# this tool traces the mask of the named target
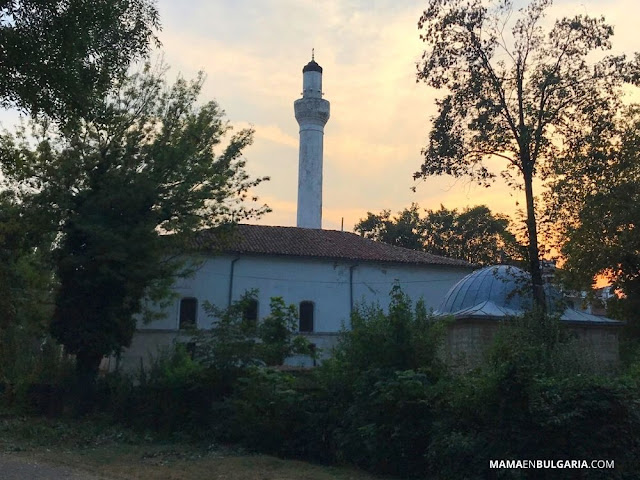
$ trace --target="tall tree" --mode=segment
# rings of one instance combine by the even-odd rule
[[[515,13],[510,0],[430,0],[418,24],[427,47],[418,66],[417,80],[447,92],[437,103],[438,113],[434,118],[428,145],[423,149],[424,162],[414,178],[444,174],[469,177],[487,186],[497,176],[484,163],[488,158],[502,159],[507,167],[499,173],[513,185],[525,190],[529,265],[535,302],[544,310],[545,303],[539,253],[533,181],[541,166],[567,149],[563,140],[566,128],[582,124],[595,109],[610,109],[615,102],[622,83],[625,58],[608,56],[594,64],[587,60],[592,51],[609,49],[613,29],[601,18],[593,18],[583,15],[558,20],[545,31],[544,13],[551,4],[551,0],[535,0]]]
[[[424,227],[422,219],[420,217],[418,204],[412,203],[410,207],[405,209],[392,218],[390,210],[384,210],[377,215],[367,211],[367,217],[359,221],[354,227],[354,231],[364,237],[379,241],[393,245],[416,250],[424,250]]]
[[[241,153],[252,141],[253,130],[244,129],[230,137],[226,136],[231,128],[224,119],[222,111],[214,101],[198,106],[198,98],[203,82],[202,74],[193,83],[180,79],[169,89],[162,73],[147,67],[143,72],[124,79],[114,94],[107,97],[98,115],[60,131],[46,125],[37,125],[40,132],[35,149],[31,147],[33,140],[22,131],[16,138],[5,135],[0,144],[5,162],[4,173],[22,190],[22,199],[35,212],[46,212],[50,228],[58,233],[54,248],[59,284],[51,328],[53,335],[77,358],[78,373],[92,377],[102,357],[129,345],[135,326],[134,314],[140,313],[145,293],[158,300],[180,263],[172,256],[177,245],[183,245],[177,251],[181,253],[191,232],[264,213],[268,207],[253,206],[247,192],[265,179],[249,179]]]
[[[590,287],[597,275],[606,276],[624,295],[623,303],[633,304],[635,313],[640,305],[640,107],[635,105],[625,110],[610,123],[603,122],[594,117],[591,122],[582,126],[583,133],[572,138],[572,148],[567,151],[565,156],[558,158],[550,173],[551,179],[551,193],[548,198],[549,213],[560,228],[562,253],[566,261],[564,268],[568,280],[575,287],[581,288]],[[589,132],[589,137],[585,138],[584,132]]]
[[[424,221],[425,241],[425,250],[431,253],[462,259],[474,264],[487,265],[505,263],[520,263],[526,256],[526,252],[516,239],[515,235],[510,231],[511,221],[506,215],[492,213],[489,208],[483,205],[466,208],[459,213],[456,209],[450,210],[441,205],[439,211],[428,210]]]
[[[154,33],[159,27],[158,15],[153,0],[9,0],[0,3],[0,106],[15,106],[32,114],[44,113],[60,121],[66,120],[88,112],[110,87],[113,80],[126,71],[131,61],[146,56],[151,42],[157,41]]]
[[[465,208],[461,213],[456,209],[450,210],[441,205],[439,210],[426,210],[426,215],[422,218],[419,213],[419,205],[413,204],[392,218],[389,210],[384,210],[378,215],[370,213],[354,227],[355,231],[364,237],[398,246],[424,251],[438,255],[465,260],[471,263],[482,265],[520,261],[527,255],[510,229],[510,220],[506,215],[494,214],[484,205]]]
[[[43,238],[44,232],[31,225],[32,217],[28,215],[26,208],[19,202],[14,192],[4,190],[0,195],[0,338],[4,331],[13,327],[36,332],[41,334],[46,331],[47,322],[50,315],[53,278],[52,267],[46,254],[46,237]]]

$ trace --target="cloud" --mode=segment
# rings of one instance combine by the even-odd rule
[[[164,29],[161,35],[168,62],[187,76],[202,68],[209,74],[203,97],[217,99],[234,124],[255,126],[255,142],[246,152],[248,170],[255,175],[271,175],[272,181],[259,186],[259,193],[275,210],[264,219],[273,224],[295,225],[295,205],[297,193],[298,127],[293,115],[293,101],[300,96],[303,65],[309,61],[311,48],[315,48],[316,60],[324,67],[323,86],[325,98],[331,102],[331,117],[325,129],[324,188],[325,224],[339,227],[342,216],[348,229],[370,210],[376,212],[386,207],[397,212],[416,200],[425,208],[437,208],[442,203],[449,208],[486,204],[494,211],[514,214],[517,200],[523,205],[521,194],[498,182],[490,188],[477,187],[464,180],[440,177],[417,183],[417,193],[408,190],[414,185],[411,174],[419,169],[422,159],[419,151],[427,142],[429,119],[436,112],[435,99],[438,92],[415,82],[415,64],[424,49],[418,35],[417,21],[426,4],[423,0],[394,1],[390,0],[274,0],[196,1],[179,3],[163,0],[159,6]],[[605,4],[595,0],[558,1],[549,12],[548,22],[562,15],[587,14],[594,16],[602,14],[615,26],[614,53],[631,52],[637,48],[635,16],[628,13],[638,10],[634,0],[614,0]]]

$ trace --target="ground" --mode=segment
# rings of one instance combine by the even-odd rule
[[[195,444],[177,440],[162,441],[114,426],[108,426],[95,421],[69,421],[53,420],[36,417],[17,416],[12,414],[0,417],[0,470],[3,480],[24,479],[45,480],[117,480],[151,479],[182,480],[218,479],[233,480],[374,480],[378,478],[346,467],[330,467],[260,455],[254,455],[236,448],[212,444]]]

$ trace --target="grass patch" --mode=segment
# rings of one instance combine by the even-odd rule
[[[160,478],[172,480],[228,479],[233,480],[327,480],[331,479],[348,480],[373,480],[378,478],[360,471],[344,467],[330,467],[260,455],[254,455],[239,448],[216,444],[190,443],[178,438],[167,441],[159,441],[150,434],[143,434],[108,424],[107,419],[97,418],[80,421],[13,415],[9,413],[0,413],[0,453],[26,459],[61,465],[107,478],[134,479]]]

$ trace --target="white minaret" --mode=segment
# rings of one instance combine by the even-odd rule
[[[312,52],[312,60],[303,69],[303,97],[294,102],[295,117],[300,127],[299,164],[297,218],[297,227],[322,229],[322,188],[323,166],[323,144],[324,126],[329,118],[330,103],[322,98],[322,67],[315,62]]]

